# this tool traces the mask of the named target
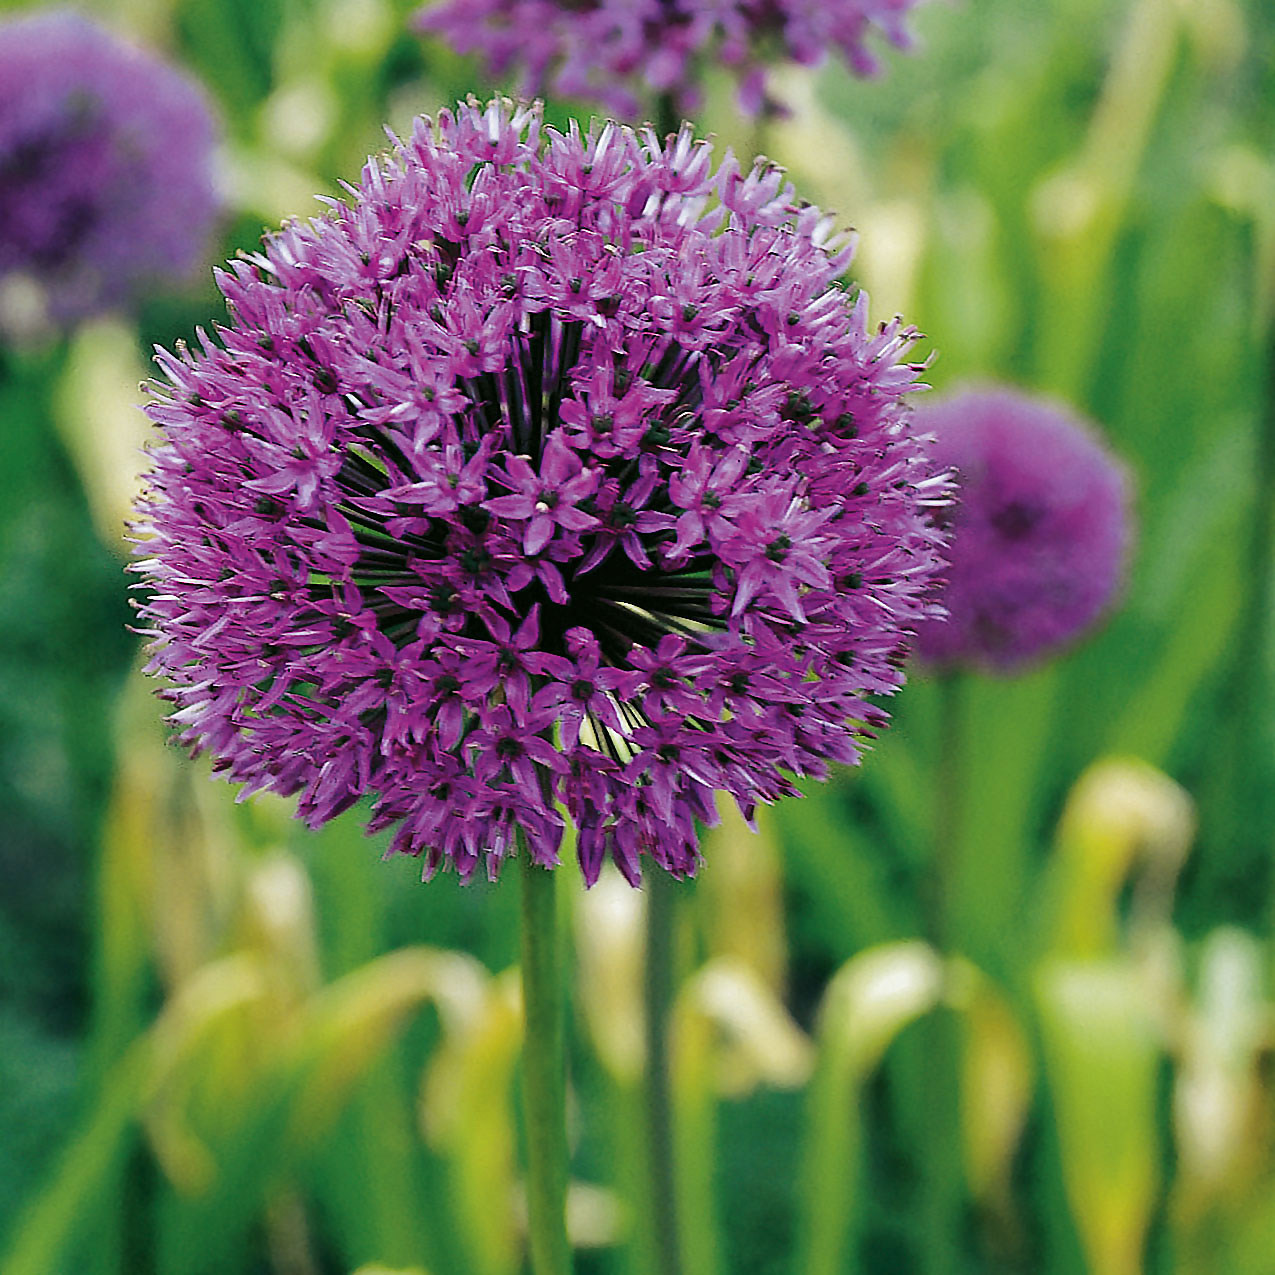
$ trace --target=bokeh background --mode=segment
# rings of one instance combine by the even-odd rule
[[[687,1275],[1149,1272],[1261,1275],[1275,1269],[1275,946],[1275,653],[1271,630],[1275,468],[1275,8],[1263,0],[934,0],[915,14],[919,48],[865,84],[836,67],[780,77],[792,115],[757,126],[736,117],[729,83],[713,80],[698,123],[741,152],[763,151],[788,166],[800,191],[863,234],[853,271],[882,319],[900,311],[926,331],[935,391],[978,377],[1053,393],[1093,417],[1134,474],[1140,532],[1121,605],[1069,656],[1014,679],[935,682],[918,669],[865,767],[764,815],[756,837],[732,819],[706,837],[705,869],[679,897],[673,1063]],[[273,798],[244,803],[168,745],[128,624],[125,522],[146,435],[137,392],[153,342],[169,344],[222,313],[209,276],[194,290],[148,297],[137,316],[97,319],[46,348],[3,352],[0,385],[0,1271],[3,1275],[512,1274],[521,1268],[516,884],[419,883],[413,861],[383,862],[356,809],[311,835]],[[255,246],[264,227],[304,214],[416,113],[492,88],[469,63],[408,33],[406,0],[109,0],[80,7],[200,76],[227,130],[218,173],[228,210],[208,264]],[[651,1275],[640,1120],[642,895],[606,879],[589,894],[560,873],[573,931],[571,1223],[579,1271]]]

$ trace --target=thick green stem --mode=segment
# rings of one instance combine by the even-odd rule
[[[961,1062],[960,1026],[951,1010],[940,1005],[923,1023],[929,1082],[925,1087],[926,1145],[923,1155],[921,1252],[924,1275],[949,1275],[958,1268],[963,1227],[962,1148],[959,1081]],[[960,885],[960,850],[963,838],[962,685],[958,674],[947,674],[939,681],[939,755],[936,769],[935,826],[932,858],[923,913],[927,939],[942,957],[950,957],[953,938],[951,919],[952,900]]]
[[[651,1227],[660,1275],[680,1275],[681,1264],[675,1172],[669,1045],[669,1020],[675,989],[674,928],[675,882],[664,871],[651,866],[646,875],[647,917],[644,989],[647,1071],[645,1088],[652,1210]]]
[[[570,1275],[571,1261],[565,1216],[568,1153],[565,1122],[565,1013],[562,968],[556,912],[556,882],[553,872],[533,863],[524,848],[522,856],[522,975],[525,1024],[523,1055],[523,1091],[527,1154],[527,1195],[532,1275]]]

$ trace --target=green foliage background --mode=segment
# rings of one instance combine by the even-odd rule
[[[674,1057],[687,1274],[1266,1272],[1275,1268],[1271,1005],[1275,740],[1271,578],[1275,457],[1275,9],[1260,0],[935,0],[916,14],[919,49],[867,84],[835,68],[783,77],[793,116],[758,127],[735,118],[729,85],[713,77],[700,123],[741,153],[762,150],[788,165],[800,191],[863,232],[854,270],[882,319],[900,310],[927,332],[935,388],[991,377],[1059,395],[1098,420],[1135,475],[1140,534],[1121,609],[1067,658],[1018,679],[938,685],[918,673],[866,766],[772,812],[757,839],[730,823],[707,840],[705,870],[677,914],[681,979]],[[5,1275],[399,1271],[491,1275],[518,1270],[516,885],[415,884],[416,864],[380,861],[353,812],[311,836],[268,798],[245,804],[164,745],[158,706],[137,676],[120,530],[145,434],[133,402],[151,342],[171,343],[220,314],[210,284],[149,300],[136,321],[99,321],[54,350],[4,354],[0,387],[0,1271]],[[381,130],[485,85],[471,65],[407,33],[404,0],[108,0],[84,7],[200,74],[226,122],[224,258],[358,169]],[[572,1041],[578,1270],[645,1275],[654,1268],[643,1213],[632,896],[582,893],[566,872],[559,888],[578,925]],[[1159,769],[1120,769],[1077,791],[1088,766],[1117,756]]]

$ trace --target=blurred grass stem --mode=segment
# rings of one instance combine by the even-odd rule
[[[89,1117],[62,1153],[51,1177],[21,1217],[5,1250],[0,1253],[0,1269],[7,1275],[46,1275],[53,1271],[64,1270],[84,1218],[92,1216],[94,1204],[106,1183],[116,1180],[154,1061],[154,1037],[143,1036],[117,1061],[101,1087]]]
[[[1267,906],[1275,917],[1275,878],[1268,867],[1267,832],[1275,815],[1275,796],[1271,783],[1271,715],[1275,705],[1275,654],[1273,644],[1272,607],[1275,603],[1272,574],[1275,569],[1275,320],[1265,323],[1265,353],[1261,408],[1254,425],[1252,511],[1246,544],[1239,551],[1243,597],[1227,667],[1221,680],[1221,724],[1207,782],[1199,794],[1206,824],[1216,826],[1219,843],[1246,849],[1245,858],[1236,858],[1237,871],[1250,877],[1264,870]],[[1275,280],[1265,280],[1266,298],[1275,298]]]
[[[948,671],[938,678],[939,711],[934,820],[933,858],[927,879],[924,903],[925,938],[945,955],[951,939],[950,902],[959,885],[959,854],[963,831],[963,717],[964,684],[960,674]]]
[[[646,948],[644,978],[646,1061],[645,1099],[650,1176],[651,1228],[654,1234],[657,1269],[661,1275],[680,1275],[681,1267],[674,1151],[669,1042],[669,1020],[675,992],[675,968],[674,955],[676,883],[665,871],[652,867],[645,876],[646,908]]]
[[[1246,782],[1236,801],[1238,817],[1252,827],[1269,828],[1273,804],[1269,787],[1270,761],[1266,751],[1270,739],[1268,718],[1272,707],[1272,607],[1275,603],[1272,574],[1275,569],[1275,320],[1267,324],[1266,340],[1265,395],[1256,443],[1254,512],[1249,546],[1247,609],[1242,613],[1235,671],[1235,739],[1237,770]],[[1268,884],[1269,905],[1275,914],[1275,884]],[[1267,281],[1268,295],[1275,295],[1275,277]]]
[[[1052,303],[1045,308],[1039,345],[1041,385],[1083,401],[1091,387],[1103,329],[1101,318],[1109,302],[1110,270],[1152,134],[1170,84],[1182,21],[1177,0],[1137,0],[1127,8],[1125,27],[1115,47],[1085,141],[1075,158],[1041,186],[1036,195],[1038,227],[1044,236],[1042,263]]]
[[[1254,715],[1269,706],[1268,689],[1264,683],[1269,667],[1267,648],[1273,597],[1272,568],[1275,561],[1275,326],[1275,321],[1269,325],[1266,337],[1265,395],[1256,443],[1254,513],[1249,547],[1249,572],[1250,590],[1247,609],[1243,617],[1238,653],[1239,680],[1243,683],[1235,700],[1241,729],[1241,757],[1251,755],[1250,750],[1260,746],[1260,732]],[[1270,280],[1270,287],[1275,293],[1275,280]]]
[[[526,1185],[532,1275],[568,1275],[572,1267],[565,1218],[568,1151],[565,1118],[565,1013],[555,874],[532,861],[524,843],[522,847],[522,971],[525,1029],[523,1060],[523,1092],[528,1163]]]
[[[925,1087],[927,1145],[922,1154],[920,1268],[928,1275],[948,1275],[958,1269],[962,1226],[962,1133],[960,1115],[961,1042],[955,1013],[941,1004],[923,1021],[930,1082]],[[964,681],[960,674],[948,672],[938,678],[939,711],[938,756],[936,767],[933,852],[923,905],[924,935],[941,958],[950,958],[952,937],[951,906],[961,878],[960,852],[963,840],[964,738]]]
[[[679,130],[682,122],[681,115],[671,94],[663,93],[656,98],[655,107],[655,121],[657,134],[662,141],[672,134],[676,134]]]

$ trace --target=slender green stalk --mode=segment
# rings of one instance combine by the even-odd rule
[[[679,1247],[683,1269],[691,1275],[724,1275],[723,1242],[717,1218],[715,1192],[717,1132],[715,1078],[712,1064],[714,1028],[703,1014],[694,1012],[679,1020],[673,1093],[674,1162],[677,1173]]]
[[[570,1275],[571,1259],[565,1216],[568,1153],[565,1120],[565,1005],[556,910],[556,885],[554,873],[533,863],[524,846],[522,855],[522,973],[525,1025],[523,1056],[523,1101],[528,1162],[527,1192],[532,1275]]]
[[[674,945],[676,882],[660,869],[652,868],[646,873],[646,950],[644,980],[645,1026],[647,1069],[645,1091],[650,1179],[651,1225],[660,1275],[680,1275],[681,1266],[676,1184],[669,1047],[669,1019],[675,990]]]
[[[614,1172],[614,1186],[633,1224],[620,1257],[620,1275],[658,1275],[654,1234],[642,1221],[651,1216],[649,1175],[647,1171],[648,1146],[643,1092],[640,1079],[631,1083],[613,1076],[602,1106],[607,1112],[610,1147],[609,1156]]]
[[[927,1112],[922,1184],[920,1245],[924,1275],[948,1275],[958,1268],[962,1229],[962,1148],[959,1083],[961,1056],[958,1024],[952,1010],[939,1006],[923,1023],[929,1080],[924,1089]],[[960,851],[963,834],[963,688],[959,675],[948,673],[939,680],[939,754],[936,771],[934,848],[924,903],[925,937],[942,957],[952,955],[951,900],[960,886]]]
[[[925,938],[944,955],[951,944],[951,900],[960,886],[960,846],[963,833],[963,793],[965,782],[963,767],[963,710],[964,688],[960,674],[948,672],[938,679],[939,719],[934,816],[933,856],[925,883],[924,914]]]

